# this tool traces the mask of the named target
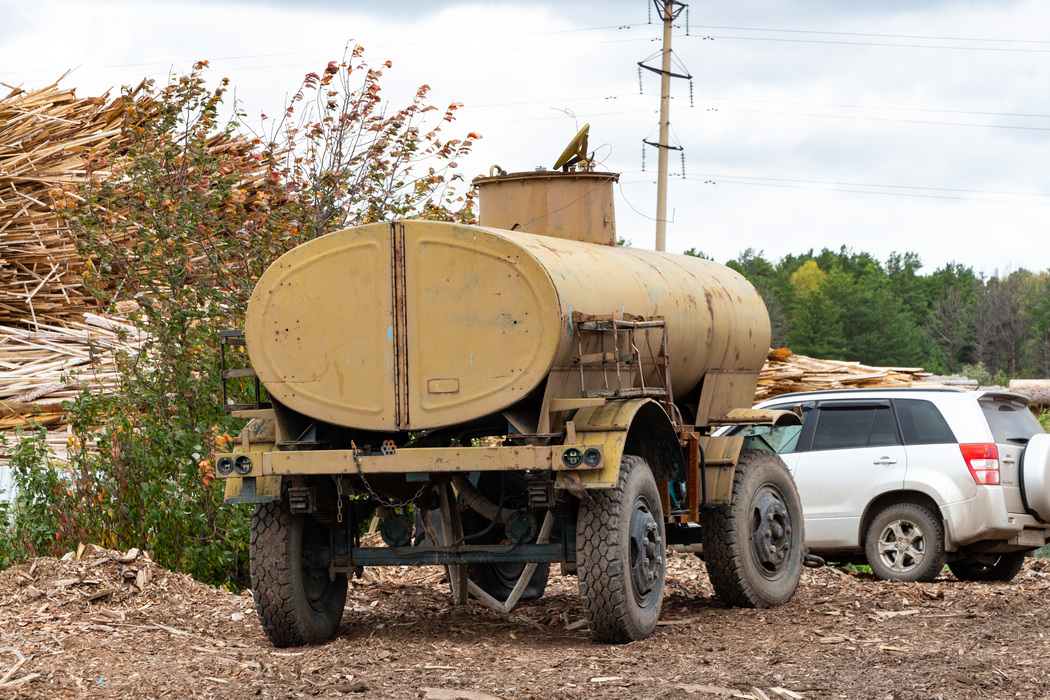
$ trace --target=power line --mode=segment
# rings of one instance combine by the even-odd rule
[[[874,33],[842,32],[814,30],[785,29],[727,26],[702,25],[697,28],[706,29],[741,31],[770,32],[862,37],[946,41],[973,41],[995,43],[1013,43],[1050,44],[1049,40],[1028,40],[970,37],[933,36],[929,35],[883,34]]]
[[[983,116],[1034,118],[1050,118],[1050,114],[998,112],[910,107],[859,105],[830,103],[819,103],[758,99],[718,97],[714,96],[697,96],[696,99],[702,99],[714,101],[726,101],[762,104],[781,104],[799,106],[822,107],[850,109],[862,109],[892,111],[922,112],[931,113],[959,114]]]
[[[908,40],[957,41],[1050,45],[1050,41],[991,38],[825,31],[821,30],[787,29],[710,25],[701,25],[695,28],[701,29],[818,35],[825,36],[862,37]],[[499,35],[469,36],[422,42],[380,44],[366,47],[371,52],[407,47],[461,45],[465,42],[537,37],[600,31],[635,29],[646,24],[625,22],[617,24],[538,32],[511,33]],[[775,38],[720,36],[715,38],[728,39],[864,45],[892,47],[1035,52],[1050,52],[1050,49],[999,49],[988,47],[964,47],[856,42],[844,42]],[[316,49],[308,51],[234,55],[214,57],[208,60],[219,61],[251,60],[314,55],[342,55],[345,46],[331,51]],[[164,67],[180,64],[189,64],[201,57],[191,59],[171,59],[146,62],[109,64],[86,66],[92,70],[103,69],[136,68],[153,66]],[[20,72],[16,75],[50,74],[67,68],[44,68]],[[244,67],[253,69],[260,68],[308,66],[314,64],[279,64],[277,65]],[[585,45],[650,40],[643,37],[638,39],[589,42]],[[14,76],[15,72],[3,71],[0,76]],[[519,46],[500,50],[518,50]],[[429,53],[421,57],[434,57]],[[698,35],[682,35],[697,38]]]
[[[787,43],[801,43],[831,45],[845,45],[860,46],[906,48],[994,52],[1025,53],[1050,53],[1050,49],[1038,49],[965,46],[950,46],[922,44],[885,43],[873,42],[821,40],[817,39],[796,39],[777,37],[754,37],[717,35],[711,38],[717,39]],[[683,35],[692,38],[704,38],[694,35]]]
[[[865,116],[822,114],[799,112],[776,111],[768,110],[726,109],[730,112],[760,114],[770,114],[824,118],[900,123],[942,126],[954,126],[980,128],[988,128],[1033,131],[1050,131],[1050,127],[1023,126],[1018,125],[982,124],[937,121],[927,120],[899,119]]]
[[[1023,205],[1050,206],[1050,201],[1024,201],[979,198],[962,196],[968,194],[1046,198],[1050,200],[1050,194],[952,188],[932,187],[813,180],[712,174],[700,174],[683,179],[695,182],[704,179],[706,184],[728,184],[810,190],[828,192],[839,192],[917,198],[925,198]],[[651,180],[620,180],[624,184],[649,184]],[[914,191],[880,191],[876,189],[853,189],[855,188],[879,188],[889,190],[918,190]],[[946,194],[925,194],[921,192],[941,192]],[[641,171],[627,171],[635,174]]]
[[[524,38],[596,31],[631,29],[638,25],[628,24],[499,35],[472,36],[450,39],[421,42],[411,42],[365,46],[366,52],[374,53],[380,51],[408,47],[417,48],[422,46],[459,45],[469,42],[491,41],[501,39]],[[266,59],[316,55],[330,56],[335,55],[342,56],[345,50],[345,46],[333,51],[318,49],[309,51],[272,53],[211,57],[207,60],[212,62],[225,61]],[[201,58],[164,60],[148,62],[93,65],[88,67],[93,70],[150,67],[162,67],[180,64],[191,64]],[[279,67],[309,67],[315,64],[293,63],[262,66],[247,66],[242,69],[258,69]],[[586,45],[635,41],[650,41],[649,37],[592,42],[574,45]],[[45,68],[28,71],[21,71],[19,75],[29,75],[42,73],[53,74],[58,68]],[[500,51],[531,50],[538,48],[552,48],[556,46],[530,47],[511,47],[496,49]],[[435,58],[434,54],[404,56],[400,58]],[[475,53],[469,51],[456,54],[443,53],[442,56]],[[0,76],[16,74],[12,72],[0,71]],[[484,49],[486,53],[494,49]],[[357,42],[350,42],[351,46]]]

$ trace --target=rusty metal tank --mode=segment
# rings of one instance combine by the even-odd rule
[[[279,258],[260,279],[248,307],[245,332],[251,363],[270,395],[289,409],[318,420],[362,430],[401,431],[454,426],[510,409],[545,389],[547,398],[580,397],[581,383],[549,380],[556,373],[568,378],[583,347],[573,314],[628,315],[665,320],[669,380],[676,397],[690,395],[710,370],[757,374],[767,354],[770,336],[767,312],[759,295],[744,278],[724,266],[695,257],[570,240],[571,232],[560,226],[553,236],[498,228],[407,220],[348,229],[308,242]],[[577,187],[580,181],[545,177]],[[520,188],[516,178],[500,184]],[[591,230],[610,228],[599,221]],[[543,187],[543,173],[534,180]]]

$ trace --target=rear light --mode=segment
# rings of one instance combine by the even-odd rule
[[[960,444],[960,449],[976,485],[1000,485],[1000,470],[997,446],[993,443],[982,443],[980,444]]]

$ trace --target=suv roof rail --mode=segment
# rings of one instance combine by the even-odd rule
[[[921,392],[940,393],[944,392],[957,393],[965,393],[969,391],[955,387],[920,387],[908,386],[906,387],[846,387],[839,389],[828,389],[780,394],[762,399],[762,402],[785,398],[805,396],[816,396],[857,392],[888,393],[904,391],[908,393]]]

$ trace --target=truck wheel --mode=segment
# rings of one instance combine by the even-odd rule
[[[468,569],[469,578],[487,593],[499,601],[505,602],[516,585],[526,565],[521,563],[472,564]],[[503,478],[507,492],[504,497],[504,507],[510,511],[526,506],[528,489],[525,480],[518,473],[504,473]],[[520,600],[533,600],[541,598],[548,582],[550,563],[542,563],[537,566]],[[494,503],[499,503],[501,483],[500,475],[483,473],[478,484],[478,490]],[[464,516],[464,532],[469,535],[483,531],[491,522],[473,511],[468,511]],[[485,544],[501,544],[505,538],[504,527],[497,523],[487,534],[471,542]]]
[[[778,455],[762,450],[742,450],[736,467],[731,504],[704,508],[701,513],[701,536],[708,575],[717,596],[730,605],[753,608],[761,608],[788,602],[797,588],[803,567],[804,531],[801,505],[793,479]]]
[[[943,542],[943,529],[937,517],[928,508],[912,503],[898,503],[883,510],[875,517],[868,529],[865,544],[867,560],[874,576],[879,579],[907,582],[932,581],[942,572],[946,557]]]
[[[949,570],[961,581],[1010,581],[1022,570],[1027,551],[1021,551],[996,555],[979,555],[973,558],[959,560],[948,563]]]
[[[579,588],[585,616],[597,641],[623,643],[645,639],[651,635],[658,622],[663,596],[666,571],[665,530],[660,498],[652,472],[644,459],[636,456],[623,456],[618,483],[615,488],[589,492],[592,499],[581,501],[577,526],[577,557]]]
[[[250,545],[250,561],[252,590],[258,616],[271,643],[278,647],[321,643],[333,637],[341,621],[347,595],[347,577],[339,574],[330,581],[327,564],[314,563],[311,555],[329,545],[328,528],[306,515],[290,513],[287,498],[279,501],[257,505],[253,516]]]

